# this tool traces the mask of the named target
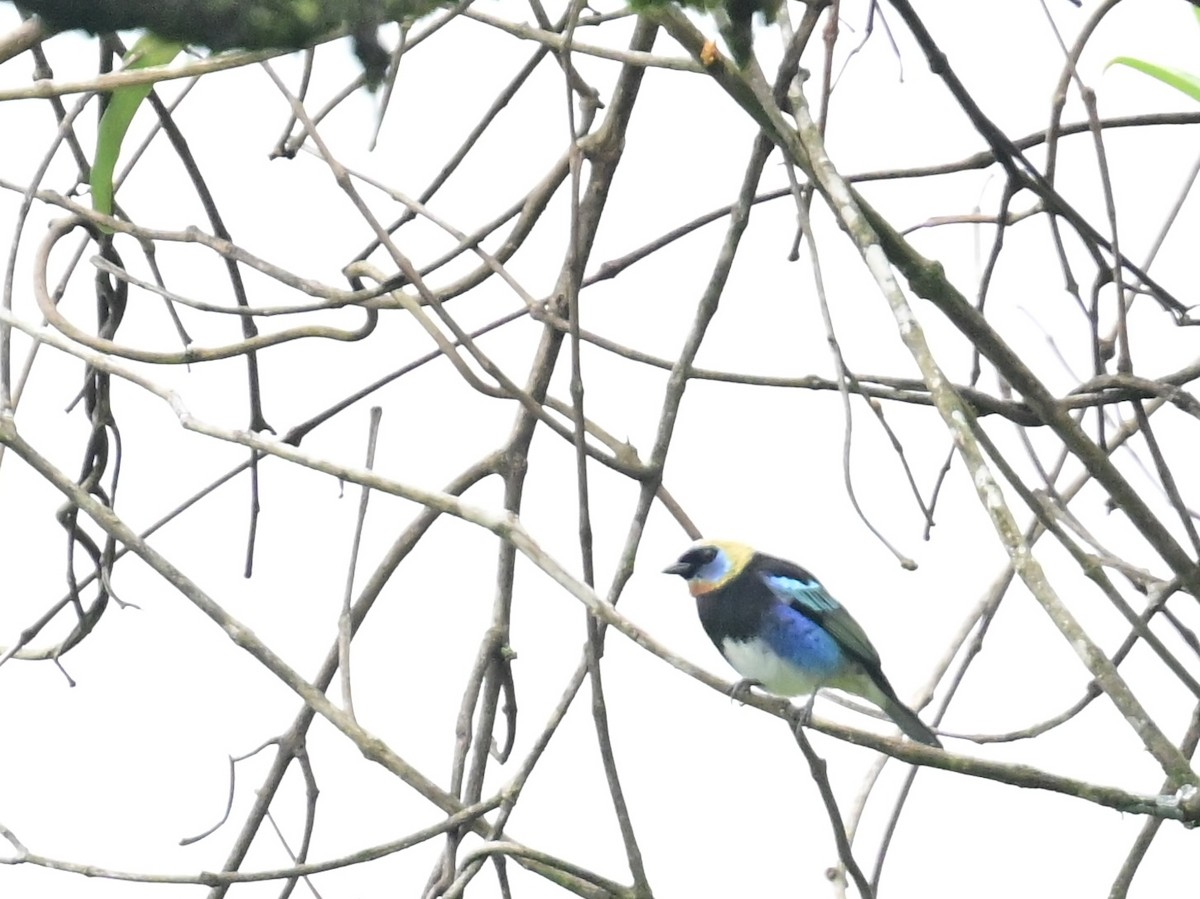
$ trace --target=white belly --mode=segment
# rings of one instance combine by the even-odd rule
[[[792,696],[813,693],[821,684],[814,676],[785,661],[771,651],[762,640],[757,638],[747,641],[736,641],[726,637],[722,644],[722,653],[733,668],[744,677],[759,682],[770,692],[783,696]]]

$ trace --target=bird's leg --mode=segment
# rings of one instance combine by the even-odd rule
[[[814,689],[803,706],[797,722],[797,727],[807,727],[811,722],[813,714],[813,710],[818,689]]]
[[[735,701],[744,704],[751,693],[752,688],[764,686],[759,681],[747,678],[740,680],[734,684],[728,692],[728,695]]]

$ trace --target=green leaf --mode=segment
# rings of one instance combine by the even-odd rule
[[[1184,71],[1158,65],[1147,61],[1129,57],[1116,57],[1107,64],[1106,69],[1114,65],[1123,65],[1144,73],[1186,94],[1194,100],[1200,101],[1200,77]]]
[[[111,216],[113,207],[113,177],[121,146],[137,109],[150,92],[152,84],[144,84],[119,88],[114,90],[100,122],[91,174],[92,205],[95,210]],[[146,32],[125,56],[126,71],[168,64],[183,50],[184,45],[178,42],[165,40]]]

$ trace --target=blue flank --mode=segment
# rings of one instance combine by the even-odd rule
[[[823,627],[789,606],[780,603],[773,606],[765,616],[762,625],[761,636],[771,651],[815,680],[820,681],[838,672],[845,661],[845,656],[837,641]]]

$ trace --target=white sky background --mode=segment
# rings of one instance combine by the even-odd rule
[[[227,756],[244,754],[289,726],[299,701],[139,561],[117,566],[115,591],[141,611],[110,608],[96,632],[64,658],[74,689],[51,663],[10,662],[0,668],[0,818],[33,852],[107,868],[179,875],[219,868],[268,766],[269,752],[240,765],[230,823],[196,846],[177,846],[219,818],[227,790]],[[871,521],[921,567],[906,573],[853,513],[840,472],[844,422],[838,395],[693,382],[684,399],[664,482],[705,534],[738,538],[809,566],[865,627],[901,697],[917,696],[959,625],[1004,566],[1003,552],[957,461],[929,543],[898,464],[861,402],[855,404],[854,485]],[[610,631],[604,668],[615,752],[655,895],[825,895],[836,854],[824,810],[795,743],[779,720],[733,703]],[[887,859],[881,895],[1105,895],[1143,820],[1070,798],[927,769],[919,774]],[[250,491],[242,475],[151,541],[300,673],[311,676],[334,636],[360,491],[324,475],[265,460],[255,578],[241,579]],[[445,786],[460,694],[492,610],[494,537],[444,516],[400,569],[353,645],[358,720],[415,766]],[[329,285],[369,236],[319,159],[268,160],[288,112],[267,74],[253,67],[205,77],[180,109],[180,121],[236,242],[262,258]],[[736,197],[754,131],[747,117],[704,75],[648,72],[589,270]],[[367,152],[378,98],[360,91],[320,128],[339,161],[415,197],[533,47],[463,19],[406,58],[376,151]],[[305,439],[304,450],[357,466],[363,458],[369,405],[384,407],[377,470],[404,482],[434,489],[507,438],[516,404],[481,398],[442,359],[393,384]],[[787,376],[834,373],[807,262],[787,263],[796,215],[788,200],[757,206],[699,366]],[[827,145],[843,174],[956,160],[984,148],[893,16],[900,61],[878,32],[850,64],[836,92]],[[1004,4],[923,3],[918,10],[982,108],[1011,136],[1045,128],[1062,58],[1036,2]],[[1056,714],[1080,697],[1089,675],[1034,601],[1015,589],[942,726],[953,732],[1007,732]],[[508,829],[515,838],[628,884],[626,861],[599,766],[587,693],[580,696],[527,787]],[[522,196],[567,146],[562,72],[547,60],[431,208],[466,232]],[[662,358],[677,356],[726,228],[720,220],[584,294],[583,327]],[[318,719],[308,743],[321,789],[312,862],[391,840],[442,816]],[[1055,391],[1077,383],[1046,348],[1045,328],[1077,373],[1087,376],[1090,350],[1039,219],[1015,228],[989,300],[994,323]],[[183,432],[162,402],[123,384],[113,388],[126,449],[118,512],[142,528],[245,456],[243,449]],[[391,312],[365,344],[302,341],[262,356],[265,414],[280,434],[344,394],[433,347],[405,313]],[[513,761],[490,772],[489,789],[503,784],[536,737],[578,660],[585,637],[581,604],[522,561],[511,627],[520,715]],[[1080,64],[1105,116],[1190,109],[1182,95],[1104,62],[1124,53],[1194,70],[1200,31],[1186,2],[1127,0],[1106,20]],[[10,453],[0,467],[0,647],[64,592],[64,536],[52,516],[61,499]],[[1103,697],[1070,724],[1034,741],[984,746],[948,739],[947,748],[1153,794],[1163,774]],[[829,214],[816,208],[814,226],[842,349],[855,372],[917,375],[888,310]],[[1197,151],[1194,127],[1107,136],[1125,253],[1142,260]],[[730,673],[701,629],[682,583],[658,573],[689,540],[656,506],[620,610],[676,652],[726,677]],[[588,347],[583,358],[588,417],[650,454],[666,376]],[[80,387],[80,363],[43,348],[17,418],[22,434],[74,475],[87,431],[83,411],[63,412]],[[544,429],[534,438],[523,522],[547,551],[578,573],[573,450]],[[994,170],[862,189],[902,229],[936,216],[994,209],[1003,182]],[[141,225],[210,230],[170,148],[160,137],[117,198]],[[240,360],[150,372],[177,389],[193,414],[231,428],[246,425],[245,364]],[[417,896],[443,844],[438,839],[410,852],[315,878],[322,897]],[[205,887],[131,884],[24,867],[0,867],[0,896],[201,896]],[[0,105],[0,179],[26,185],[55,129],[44,100]],[[590,467],[600,593],[622,548],[637,489],[596,464]],[[1110,605],[1047,539],[1037,549],[1066,603],[1109,652],[1126,632]],[[918,232],[912,241],[972,297],[992,231],[957,225]],[[569,210],[563,190],[510,271],[539,299],[552,290],[565,246]],[[1141,649],[1121,669],[1170,737],[1179,738],[1193,703]],[[1168,821],[1134,883],[1134,897],[1174,893],[1195,855],[1195,836]],[[926,407],[886,407],[926,493],[949,443]],[[230,296],[213,254],[172,245],[159,254],[174,290],[216,303]],[[1146,310],[1134,356],[1155,376],[1193,360],[1194,334]],[[1197,212],[1189,203],[1152,272],[1187,304],[1193,297]],[[1165,570],[1093,487],[1075,509],[1105,544],[1161,576]],[[1060,187],[1097,226],[1105,220],[1087,136],[1063,142]],[[359,566],[360,581],[416,511],[411,503],[373,493]],[[813,732],[845,812],[875,754]],[[480,342],[512,378],[523,384],[540,327],[526,320]],[[160,300],[133,291],[122,341],[174,349]],[[521,304],[497,279],[449,305],[461,324],[474,328]],[[860,829],[858,860],[868,869],[904,766],[889,763]],[[316,109],[357,71],[345,43],[320,48],[308,108]],[[58,80],[84,79],[95,70],[95,41],[63,34],[45,44]],[[29,259],[56,209],[36,204],[21,245],[14,310],[34,322]],[[969,371],[962,345],[930,305],[913,301],[940,361],[957,381]],[[303,788],[294,770],[275,804],[276,819],[294,845],[303,815]],[[409,257],[430,260],[451,243],[428,226],[403,231]],[[84,265],[63,308],[76,321],[91,322],[90,273]],[[618,64],[574,56],[585,77],[607,98]],[[285,867],[285,851],[261,834],[244,869]],[[198,344],[231,341],[234,327],[184,315]],[[560,895],[543,880],[509,864],[516,896]],[[255,304],[297,301],[264,277],[246,275]],[[0,91],[28,83],[28,55],[0,66]],[[1068,41],[1088,12],[1046,0]],[[43,186],[66,192],[75,166],[61,150]],[[777,35],[760,29],[755,46],[769,73],[779,58]],[[632,20],[581,38],[624,48]],[[1194,421],[1162,426],[1180,452],[1194,444]],[[470,503],[500,508],[498,480],[471,490]],[[873,722],[821,700],[816,712],[866,728]],[[299,82],[299,56],[271,62],[291,88]],[[777,153],[768,164],[762,190],[787,184]],[[1177,456],[1181,490],[1194,496],[1196,468]],[[382,221],[396,217],[396,204],[364,187]],[[843,4],[844,25],[862,29],[866,4]],[[19,196],[2,190],[0,221],[14,223]],[[277,896],[278,884],[235,887],[232,896]],[[473,895],[498,894],[488,870],[473,882]],[[565,350],[552,392],[569,398]],[[142,277],[146,265],[128,241],[124,261]],[[351,328],[362,314],[348,309],[327,320]],[[78,125],[88,148],[96,120],[89,110]],[[522,6],[483,7],[523,22]],[[18,20],[0,5],[0,34]],[[654,51],[682,55],[663,34]],[[127,147],[149,126],[143,109]],[[858,40],[846,30],[837,60]],[[1066,120],[1083,117],[1073,94]],[[819,65],[815,39],[804,65]]]

